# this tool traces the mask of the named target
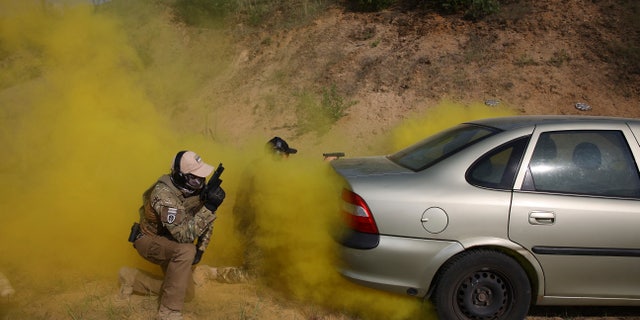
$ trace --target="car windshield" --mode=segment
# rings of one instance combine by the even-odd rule
[[[429,167],[447,157],[487,137],[500,131],[500,130],[493,128],[470,124],[461,124],[429,137],[413,145],[399,151],[389,156],[390,160],[402,166],[415,171],[419,171]]]

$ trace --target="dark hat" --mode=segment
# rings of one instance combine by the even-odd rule
[[[291,148],[289,146],[285,140],[277,136],[273,138],[268,142],[274,152],[280,152],[288,154],[293,154],[297,153],[297,149]]]

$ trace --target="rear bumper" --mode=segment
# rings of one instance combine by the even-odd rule
[[[426,296],[432,280],[439,267],[452,256],[464,249],[458,242],[424,239],[393,237],[380,234],[378,245],[371,249],[359,249],[343,246],[341,254],[343,264],[340,271],[343,276],[356,283],[381,290],[420,297]]]
[[[378,246],[380,241],[380,235],[360,232],[353,230],[348,230],[344,232],[344,235],[338,240],[342,245],[349,248],[358,249],[372,249]]]

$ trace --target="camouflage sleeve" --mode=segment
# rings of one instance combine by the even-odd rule
[[[185,208],[184,204],[180,198],[176,195],[165,185],[161,184],[157,184],[151,194],[151,205],[158,214],[163,226],[177,242],[184,243],[193,243],[197,237],[195,225],[195,220],[193,216],[189,214],[189,208]]]
[[[205,251],[209,244],[211,237],[213,229],[213,223],[216,218],[216,214],[207,209],[203,207],[196,213],[195,218],[195,225],[196,231],[198,235],[198,250]]]

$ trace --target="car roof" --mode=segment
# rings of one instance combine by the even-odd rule
[[[481,119],[472,121],[464,122],[470,124],[474,124],[491,127],[503,130],[510,130],[523,127],[545,124],[557,124],[586,123],[590,122],[599,123],[605,122],[616,123],[631,123],[640,124],[640,119],[616,117],[596,116],[586,116],[546,115],[523,115],[521,116],[502,117]]]

